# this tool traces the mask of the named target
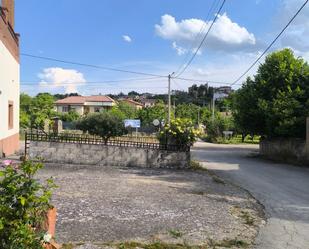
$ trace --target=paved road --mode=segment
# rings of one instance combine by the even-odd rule
[[[266,226],[262,228],[256,242],[256,248],[261,249],[309,249],[309,169],[281,164],[277,164],[251,156],[253,153],[257,153],[258,147],[254,145],[216,145],[200,142],[195,145],[192,151],[193,158],[202,162],[204,166],[216,173],[216,174],[245,188],[251,192],[265,207],[266,213],[268,220]]]

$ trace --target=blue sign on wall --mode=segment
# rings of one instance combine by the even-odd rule
[[[141,121],[139,120],[134,120],[126,119],[125,121],[124,119],[124,123],[125,127],[140,128],[141,126]]]

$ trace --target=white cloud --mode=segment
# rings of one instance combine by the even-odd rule
[[[132,42],[132,38],[131,37],[127,35],[124,35],[122,36],[124,41],[129,43]]]
[[[83,74],[73,69],[65,69],[57,67],[52,67],[54,68],[45,68],[42,73],[38,74],[39,79],[41,80],[40,82],[40,86],[46,88],[46,87],[52,89],[61,87],[64,88],[65,92],[68,93],[77,92],[77,87],[86,83],[86,81]]]
[[[225,12],[224,14],[219,16],[210,33],[205,43],[205,46],[210,49],[224,51],[237,50],[241,51],[249,48],[253,48],[256,44],[256,40],[254,34],[250,33],[247,29],[232,21]],[[155,31],[157,35],[164,39],[172,41],[173,47],[177,52],[179,54],[183,54],[186,50],[182,47],[187,47],[193,44],[193,47],[198,45],[198,43],[194,44],[198,37],[201,41],[201,35],[199,36],[200,31],[203,30],[203,36],[211,24],[211,21],[206,21],[199,19],[185,19],[178,22],[173,16],[167,14],[161,17],[161,24],[155,25]]]
[[[178,46],[176,42],[173,42],[172,45],[173,49],[175,49],[178,55],[182,55],[188,52],[187,51],[187,50],[180,46]]]

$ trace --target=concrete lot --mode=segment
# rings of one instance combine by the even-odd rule
[[[245,191],[232,185],[222,182],[203,171],[124,168],[97,168],[89,166],[54,165],[48,164],[40,173],[39,178],[43,180],[52,176],[59,187],[54,194],[53,202],[58,210],[57,233],[57,241],[66,243],[87,242],[96,243],[122,241],[139,241],[147,243],[157,239],[170,243],[188,243],[193,245],[204,244],[211,239],[215,241],[230,240],[239,240],[251,243],[257,234],[258,228],[263,222],[263,212],[261,206]]]

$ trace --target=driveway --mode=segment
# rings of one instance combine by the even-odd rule
[[[252,154],[258,152],[258,146],[252,145],[217,145],[199,142],[193,147],[192,152],[193,158],[203,163],[203,166],[220,176],[250,191],[254,197],[258,199],[265,207],[266,213],[268,220],[266,226],[261,229],[256,241],[256,248],[263,249],[309,249],[309,169],[289,165],[277,164],[257,158]]]

